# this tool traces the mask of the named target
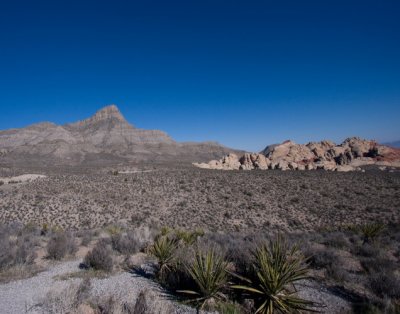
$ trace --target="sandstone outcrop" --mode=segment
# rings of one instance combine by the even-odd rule
[[[290,170],[323,170],[345,172],[357,170],[361,170],[361,166],[376,164],[380,166],[395,167],[400,167],[400,149],[381,145],[374,141],[362,139],[357,137],[347,138],[341,145],[337,145],[331,141],[311,142],[307,144],[297,144],[291,140],[278,144],[273,145],[266,147],[260,154],[252,153],[246,153],[240,158],[231,155],[219,160],[213,160],[208,163],[193,164],[198,167],[210,169],[235,170],[269,169]]]
[[[219,160],[212,160],[207,163],[194,163],[195,166],[200,168],[207,169],[230,170],[237,170],[241,169],[241,170],[264,169],[262,170],[268,169],[270,163],[268,159],[264,155],[260,154],[251,154],[247,153],[243,155],[240,159],[237,155],[232,153],[226,156]]]

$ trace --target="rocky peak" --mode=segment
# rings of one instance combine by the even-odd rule
[[[77,123],[68,124],[67,127],[82,129],[91,128],[95,126],[100,124],[104,126],[117,124],[128,128],[132,128],[133,126],[127,122],[119,110],[116,105],[112,104],[101,109],[96,112],[92,117],[76,122]]]
[[[90,119],[98,121],[100,120],[115,119],[126,122],[125,118],[123,116],[119,110],[116,105],[112,104],[112,105],[107,106],[97,111],[94,116],[93,115]]]

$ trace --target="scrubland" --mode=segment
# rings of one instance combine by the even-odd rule
[[[164,306],[165,313],[177,313],[187,306],[204,310],[215,310],[221,313],[253,313],[267,302],[276,312],[285,311],[293,312],[296,307],[304,311],[315,310],[326,313],[400,313],[400,174],[371,170],[361,173],[330,173],[322,171],[296,172],[264,171],[238,172],[211,171],[188,168],[155,167],[152,171],[121,174],[116,168],[98,172],[72,173],[45,173],[47,177],[34,181],[0,186],[0,253],[0,279],[3,283],[39,275],[54,264],[80,259],[80,268],[57,279],[64,280],[79,279],[81,283],[63,297],[69,312],[76,313],[85,306],[97,313],[151,313],[158,306],[151,302],[153,290],[143,290],[130,302],[123,302],[108,295],[101,298],[90,293],[90,282],[99,278],[115,278],[116,274],[126,273],[146,278],[160,288],[175,305]],[[47,295],[41,309],[53,309],[61,296]],[[282,283],[273,285],[271,278],[280,278]]]
[[[45,223],[68,229],[88,229],[105,226],[117,222],[134,226],[145,224],[149,225],[188,228],[201,228],[213,231],[239,231],[270,230],[293,231],[297,230],[308,231],[341,226],[368,221],[391,222],[398,221],[400,204],[400,172],[392,173],[372,170],[364,173],[334,173],[322,171],[226,171],[218,171],[187,168],[157,168],[150,172],[119,174],[115,170],[78,174],[48,174],[48,177],[25,184],[4,185],[0,187],[0,221],[30,223],[40,225]]]

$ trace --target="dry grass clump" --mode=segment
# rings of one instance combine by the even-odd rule
[[[90,296],[91,283],[89,279],[85,279],[79,284],[70,284],[67,288],[60,290],[51,290],[40,302],[36,307],[40,307],[41,312],[44,313],[60,314],[69,313],[80,313],[79,309],[81,305],[86,303]]]
[[[79,284],[72,284],[64,289],[49,292],[35,307],[45,314],[56,314],[73,313],[77,314],[90,313],[113,314],[133,314],[162,313],[169,314],[176,313],[175,308],[170,302],[159,297],[154,291],[147,289],[142,290],[139,294],[137,299],[129,302],[124,301],[119,296],[108,295],[97,297],[92,296],[91,291],[91,283],[90,279],[85,279]]]

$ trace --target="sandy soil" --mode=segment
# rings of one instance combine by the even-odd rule
[[[19,183],[29,182],[33,181],[37,179],[43,178],[47,177],[45,175],[37,174],[24,174],[22,175],[17,176],[2,178],[0,176],[0,181],[4,182],[4,184],[9,184],[10,182]]]

